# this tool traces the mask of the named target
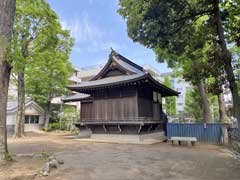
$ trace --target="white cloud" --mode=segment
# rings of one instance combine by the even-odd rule
[[[73,51],[80,52],[96,52],[110,50],[111,47],[116,50],[119,50],[125,48],[125,45],[121,43],[117,42],[112,39],[114,36],[111,31],[104,29],[97,25],[94,21],[90,19],[87,13],[85,13],[77,17],[76,16],[71,19],[63,20],[61,20],[62,28],[70,30],[71,35],[75,40],[75,46],[73,47]]]
[[[93,42],[86,44],[88,45],[76,45],[73,47],[73,51],[80,52],[86,52],[93,53],[103,51],[110,51],[110,48],[112,48],[117,51],[119,50],[119,51],[125,48],[125,45],[116,43],[111,41],[104,42],[98,41],[91,41]]]
[[[102,38],[104,33],[94,24],[91,22],[87,14],[83,14],[83,15],[79,17],[75,17],[69,20],[62,20],[61,23],[64,29],[66,29],[70,30],[71,34],[71,36],[75,39],[75,43],[85,43],[85,42],[97,40]]]

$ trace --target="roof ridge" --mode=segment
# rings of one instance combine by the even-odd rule
[[[110,52],[108,61],[107,62],[98,74],[94,76],[90,81],[95,80],[102,76],[102,74],[106,73],[106,71],[109,67],[113,61],[117,63],[119,67],[123,68],[125,71],[129,71],[129,72],[134,74],[135,73],[143,73],[145,72],[143,68],[143,67],[140,66],[131,61],[120,54],[113,49],[111,47],[111,52]]]
[[[114,50],[114,49],[111,48],[111,51],[109,57],[110,58],[113,56],[117,56],[117,58],[118,58],[129,64],[142,71],[144,71],[144,68],[141,66],[135,63],[122,55]]]

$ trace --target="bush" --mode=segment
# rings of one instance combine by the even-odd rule
[[[13,160],[12,156],[8,153],[6,153],[4,159],[4,160],[8,161],[12,161]]]
[[[60,131],[61,130],[65,131],[68,130],[67,125],[64,123],[62,123],[60,127]]]
[[[50,123],[48,128],[44,128],[41,130],[48,132],[58,130],[62,130],[63,131],[67,130],[67,125],[64,123]]]
[[[46,127],[42,128],[42,130],[46,132],[50,132],[50,129],[48,128],[44,128]]]
[[[233,146],[233,150],[239,153],[240,153],[240,143],[234,143]]]
[[[60,124],[58,123],[50,123],[49,125],[49,129],[52,130],[59,130],[60,128]]]

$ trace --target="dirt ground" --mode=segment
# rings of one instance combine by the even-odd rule
[[[59,159],[63,160],[64,164],[60,166],[57,170],[52,171],[48,177],[35,178],[35,179],[54,180],[204,180],[240,180],[240,162],[236,160],[226,151],[224,147],[211,145],[198,145],[195,147],[175,147],[169,144],[161,143],[150,145],[111,144],[105,143],[82,142],[76,139],[70,139],[61,133],[37,133],[29,134],[26,138],[19,140],[9,139],[9,151],[13,154],[40,154],[44,152],[55,155]],[[44,160],[38,159],[25,158],[23,159],[18,159],[10,164],[0,165],[0,180],[11,179],[14,173],[25,175],[38,172],[44,163]]]

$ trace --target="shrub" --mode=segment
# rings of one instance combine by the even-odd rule
[[[62,130],[63,131],[68,130],[66,123],[50,123],[48,128],[44,128],[41,130],[48,132],[58,130]]]
[[[240,153],[240,143],[234,143],[233,146],[233,150],[239,153]]]
[[[51,130],[49,127],[47,128],[46,129],[45,127],[41,129],[46,132],[50,132]]]
[[[49,125],[49,129],[52,130],[59,130],[60,128],[60,124],[58,123],[50,123]]]
[[[67,125],[65,123],[61,123],[60,126],[60,128],[59,129],[64,131],[68,130]]]
[[[12,156],[8,153],[6,153],[5,156],[4,160],[5,159],[7,161],[12,161],[13,160]]]

